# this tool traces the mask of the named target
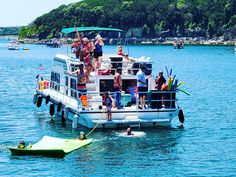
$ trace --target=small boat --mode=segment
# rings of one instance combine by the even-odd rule
[[[176,42],[175,41],[173,47],[174,45],[174,49],[183,49],[184,47],[184,46],[183,42],[179,41]]]
[[[54,48],[58,48],[62,46],[61,45],[59,42],[55,41],[50,41],[52,42],[49,42],[45,45],[48,47]]]
[[[19,50],[20,48],[20,46],[18,42],[16,41],[11,41],[8,46],[8,50]]]
[[[52,137],[48,136],[44,136],[40,141],[28,147],[22,148],[14,147],[10,147],[9,150],[11,151],[12,155],[22,156],[25,155],[39,155],[53,157],[63,157],[67,154],[73,151],[89,144],[92,142],[92,139],[79,140],[77,139],[65,139]]]

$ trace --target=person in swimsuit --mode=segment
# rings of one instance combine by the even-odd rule
[[[95,43],[94,44],[94,58],[92,63],[93,63],[94,70],[95,69],[99,69],[101,65],[101,58],[103,54],[103,49],[102,49],[104,45],[104,43],[101,36],[99,35],[97,35],[95,39],[96,39]]]
[[[119,66],[119,68],[117,68],[116,73],[114,78],[114,82],[113,87],[114,92],[116,92],[116,105],[117,109],[121,109],[121,98],[122,84],[121,73],[122,75],[122,70]]]
[[[84,73],[84,68],[83,64],[80,64],[79,67],[79,69],[73,72],[69,73],[70,75],[73,74],[77,74],[77,89],[79,92],[78,97],[79,95],[79,99],[82,95],[86,95],[87,91],[87,89],[86,84],[87,80]]]

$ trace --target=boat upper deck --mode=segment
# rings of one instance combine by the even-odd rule
[[[127,58],[120,55],[112,54],[103,54],[101,62],[97,62],[100,64],[100,68],[95,70],[95,71],[90,73],[91,76],[101,76],[101,75],[105,76],[114,75],[117,68],[122,68],[122,75],[124,75],[130,77],[134,77],[139,70],[141,66],[145,66],[146,70],[145,75],[151,75],[152,73],[152,63],[154,62],[150,62],[150,57],[147,57],[147,58],[143,56],[139,58],[133,58],[131,57]],[[54,59],[53,69],[54,71],[65,72],[70,72],[76,70],[80,64],[86,64],[78,59],[73,55],[71,55],[57,54]]]

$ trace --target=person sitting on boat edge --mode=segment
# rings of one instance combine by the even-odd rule
[[[77,74],[77,89],[79,92],[79,99],[82,95],[86,95],[87,91],[86,82],[87,82],[84,72],[84,68],[83,64],[81,64],[79,65],[79,69],[77,69],[77,70],[73,72],[69,72],[70,76],[72,74]]]
[[[86,138],[86,136],[84,132],[82,130],[80,133],[79,140],[85,140]]]
[[[106,93],[105,91],[104,102],[106,106],[107,113],[107,117],[108,121],[112,121],[112,116],[111,112],[112,104],[112,99],[109,95],[107,91]]]
[[[116,105],[117,109],[121,109],[121,98],[122,84],[121,73],[122,75],[122,70],[119,66],[116,71],[115,77],[114,78],[113,91],[116,92],[116,96],[115,94],[116,100]]]
[[[20,141],[18,145],[19,150],[20,149],[24,149],[26,146],[25,147],[25,142],[24,141]]]
[[[123,50],[121,45],[120,44],[117,48],[117,54],[123,56],[125,56],[126,55]]]

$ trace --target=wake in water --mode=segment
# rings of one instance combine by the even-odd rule
[[[132,131],[132,134],[131,135],[127,135],[127,132],[125,132],[117,133],[117,136],[122,137],[143,137],[147,134],[145,132],[139,131]]]
[[[14,147],[17,145],[15,144],[10,144],[8,145],[4,144],[0,144],[0,152],[8,152],[9,151],[9,147]]]

